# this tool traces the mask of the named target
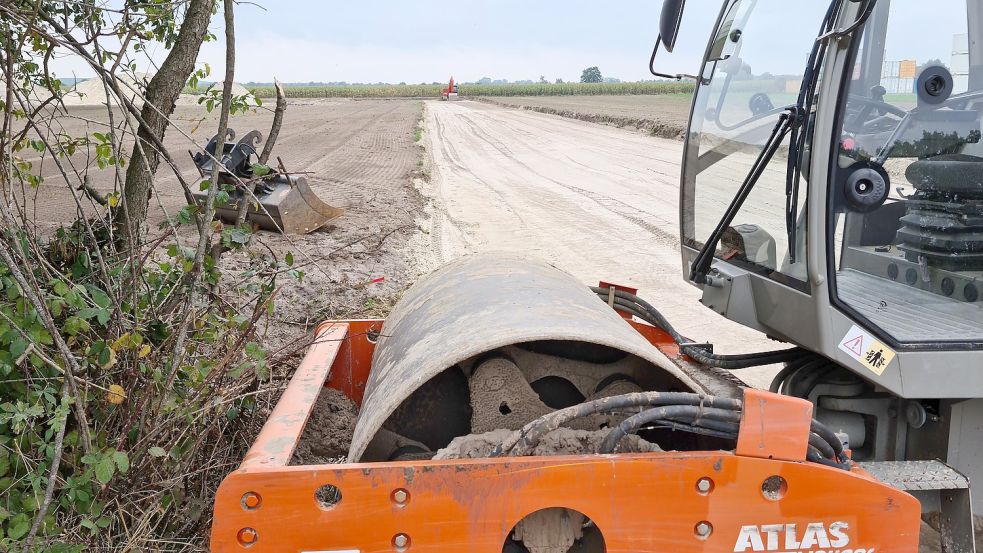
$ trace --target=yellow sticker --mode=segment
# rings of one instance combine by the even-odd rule
[[[839,344],[839,349],[859,362],[878,376],[882,375],[896,356],[896,352],[889,347],[883,344],[861,328],[854,325]]]

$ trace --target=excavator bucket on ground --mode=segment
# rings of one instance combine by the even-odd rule
[[[257,131],[251,131],[234,144],[235,132],[230,128],[222,159],[223,165],[219,178],[219,185],[233,185],[236,189],[227,202],[216,202],[215,207],[216,218],[229,223],[236,223],[241,201],[248,201],[244,222],[252,223],[265,230],[287,234],[306,234],[318,230],[331,220],[340,216],[344,211],[320,200],[310,187],[304,177],[282,174],[272,174],[265,178],[255,175],[251,161],[257,152],[256,147],[262,140],[262,135]],[[194,155],[195,162],[203,178],[210,178],[214,164],[217,136],[207,144],[206,152]],[[203,207],[207,194],[207,190],[194,193],[197,204]]]

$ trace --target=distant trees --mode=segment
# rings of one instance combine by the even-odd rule
[[[539,78],[539,83],[542,84],[548,84],[548,82],[543,74]]]
[[[941,60],[937,58],[933,58],[917,66],[916,71],[916,78],[921,75],[922,72],[929,67],[940,66],[947,67],[947,65]]]
[[[555,84],[564,84],[564,80],[562,78],[558,78],[555,80]]]
[[[597,66],[593,66],[585,69],[582,73],[580,81],[582,83],[602,83],[604,80],[601,72]]]

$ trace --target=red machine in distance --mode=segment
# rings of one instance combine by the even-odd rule
[[[442,100],[456,100],[458,97],[458,87],[453,77],[451,77],[448,84],[447,88],[442,91]]]

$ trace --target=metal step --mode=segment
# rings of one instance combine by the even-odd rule
[[[888,461],[860,463],[857,465],[885,484],[910,493],[921,502],[923,513],[939,512],[940,516],[938,520],[941,551],[945,553],[976,553],[975,542],[974,523],[969,479],[953,468],[940,461]]]
[[[879,462],[858,463],[858,466],[882,482],[900,490],[913,491],[969,489],[969,479],[954,469],[940,461],[887,461]]]

